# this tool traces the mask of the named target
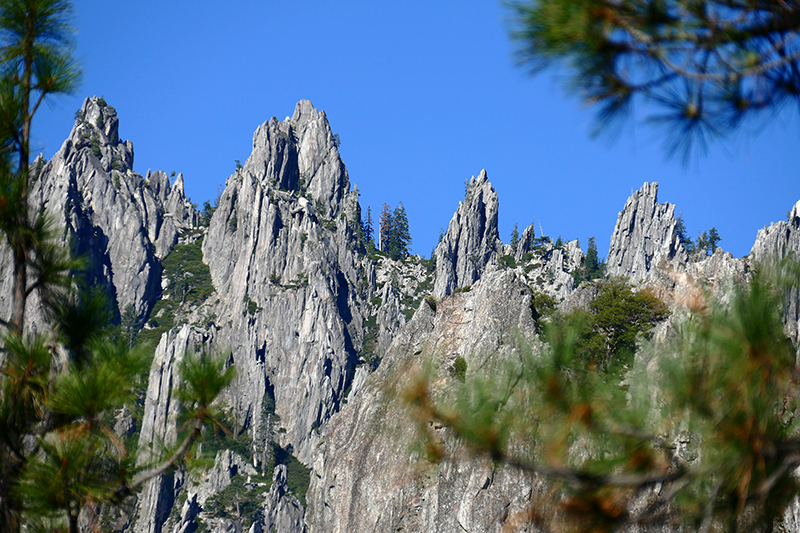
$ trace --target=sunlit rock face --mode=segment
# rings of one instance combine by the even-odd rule
[[[87,259],[89,283],[105,287],[118,312],[132,305],[140,320],[146,316],[160,293],[161,271],[160,261],[172,250],[180,232],[196,226],[198,214],[184,194],[182,175],[172,185],[164,172],[149,172],[145,178],[133,171],[133,143],[119,140],[119,123],[115,109],[100,98],[92,97],[84,101],[69,137],[51,160],[46,162],[40,156],[32,164],[32,186],[28,200],[35,209],[44,208],[63,244],[76,255]],[[4,253],[0,259],[0,308],[10,309],[11,287],[10,254]],[[28,322],[34,323],[42,319],[35,297],[29,301]]]
[[[311,486],[307,495],[306,525],[311,532],[363,532],[403,530],[425,532],[500,531],[524,508],[533,488],[532,477],[488,461],[471,459],[444,427],[434,429],[454,458],[463,455],[463,459],[434,465],[425,462],[414,449],[414,423],[403,411],[398,400],[386,391],[393,387],[400,390],[411,385],[414,373],[427,360],[440,370],[434,386],[438,389],[454,382],[448,371],[458,357],[465,359],[468,379],[470,372],[502,367],[505,358],[516,357],[511,331],[521,337],[533,338],[534,324],[530,309],[531,290],[516,272],[496,270],[484,275],[470,290],[443,298],[435,306],[424,301],[410,323],[398,334],[381,366],[368,382],[328,424],[313,467]]]
[[[451,294],[455,289],[471,285],[480,278],[484,270],[496,256],[501,244],[498,237],[498,197],[487,177],[487,173],[484,169],[477,178],[473,177],[468,184],[465,199],[459,205],[442,240],[436,248],[436,283],[434,293],[437,298]]]
[[[620,213],[611,239],[609,251],[606,261],[606,273],[611,276],[625,276],[635,283],[648,277],[656,268],[687,262],[688,255],[681,245],[677,230],[677,223],[674,213],[675,206],[669,203],[661,204],[657,202],[658,183],[644,183],[641,189],[631,196]]]

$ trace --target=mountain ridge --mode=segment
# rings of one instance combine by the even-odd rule
[[[108,288],[119,316],[130,305],[145,330],[152,330],[157,304],[178,297],[171,289],[197,274],[179,279],[165,278],[164,261],[178,245],[198,246],[214,290],[197,302],[179,301],[182,312],[157,342],[142,415],[120,414],[138,431],[142,462],[176,439],[180,406],[174,395],[178,362],[186,351],[226,351],[239,376],[220,401],[235,421],[234,432],[246,451],[219,451],[206,474],[180,469],[148,482],[133,510],[115,520],[114,531],[193,533],[202,523],[212,531],[236,530],[249,522],[249,531],[370,531],[403,528],[414,531],[498,530],[503,521],[524,508],[525,495],[539,486],[511,469],[476,461],[418,473],[409,459],[408,442],[377,430],[384,422],[406,437],[411,430],[385,402],[384,384],[391,371],[432,359],[445,383],[458,357],[465,361],[465,375],[514,355],[514,334],[538,343],[532,300],[543,293],[562,306],[586,306],[593,296],[591,283],[576,284],[585,257],[577,241],[559,242],[536,236],[532,225],[524,230],[517,247],[501,243],[497,227],[499,200],[485,170],[473,177],[435,253],[435,265],[416,256],[399,262],[373,249],[362,234],[360,205],[325,112],[302,99],[287,120],[269,119],[254,131],[251,155],[227,180],[208,225],[184,194],[184,176],[150,171],[143,177],[133,171],[133,143],[119,139],[119,120],[113,107],[96,97],[85,100],[68,139],[51,161],[37,160],[31,203],[45,208],[63,229],[63,244],[90,257],[90,282]],[[711,256],[692,260],[678,241],[674,205],[657,203],[658,183],[646,183],[624,204],[611,239],[607,271],[666,297],[677,298],[696,280],[708,281],[710,289],[721,296],[732,280],[744,279],[755,262],[800,249],[800,201],[788,218],[759,231],[750,256],[737,259],[719,249]],[[256,510],[250,517],[210,516],[211,502],[236,482],[251,496]],[[276,464],[276,449],[312,469],[304,502],[289,487],[295,476],[288,464]],[[274,478],[268,490],[242,477]],[[789,316],[793,339],[797,342],[800,319]],[[0,284],[0,304],[8,302],[10,286]],[[0,254],[0,272],[9,272],[8,253]],[[44,319],[34,311],[29,319],[34,326]]]

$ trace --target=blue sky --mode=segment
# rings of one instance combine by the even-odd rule
[[[593,112],[563,90],[556,73],[547,72],[533,79],[513,61],[514,44],[508,38],[507,10],[496,0],[375,2],[306,0],[293,2],[195,0],[118,2],[83,0],[75,3],[76,47],[84,69],[84,81],[75,96],[52,99],[33,124],[35,146],[49,158],[58,150],[72,127],[73,116],[86,96],[101,95],[118,111],[121,138],[134,142],[136,171],[144,175],[148,169],[184,172],[187,193],[197,205],[214,197],[217,189],[250,152],[253,133],[262,122],[291,115],[298,100],[305,98],[327,113],[334,131],[340,133],[342,157],[360,191],[362,209],[371,206],[376,218],[382,204],[403,202],[409,215],[413,251],[427,257],[464,195],[464,182],[485,168],[500,198],[500,234],[506,243],[515,221],[523,228],[536,218],[536,232],[566,239],[596,237],[601,256],[606,254],[616,219],[630,193],[647,181],[660,181],[659,200],[676,204],[692,237],[714,225],[723,239],[719,245],[737,257],[748,254],[759,228],[781,219],[800,197],[800,121],[795,111],[776,118],[760,132],[742,131],[686,166],[663,155],[661,134],[634,121],[617,139],[591,139]]]

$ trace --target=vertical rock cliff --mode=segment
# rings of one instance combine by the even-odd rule
[[[368,295],[366,273],[360,260],[364,245],[357,238],[361,215],[356,192],[349,189],[349,180],[325,113],[314,109],[308,101],[300,101],[291,119],[281,122],[274,118],[257,129],[253,141],[253,151],[241,169],[228,179],[202,248],[220,301],[215,308],[220,335],[229,345],[239,376],[230,397],[236,418],[257,432],[261,425],[265,394],[274,394],[275,413],[281,418],[280,444],[291,448],[303,460],[308,462],[318,439],[317,429],[336,411],[353,376],[363,332],[362,302]]]
[[[224,402],[237,424],[236,436],[249,439],[251,450],[246,453],[256,471],[275,478],[274,489],[263,495],[255,488],[247,498],[260,498],[262,513],[255,523],[261,526],[302,527],[302,505],[280,485],[287,474],[284,464],[266,473],[262,469],[274,459],[273,445],[309,465],[314,459],[321,431],[343,402],[348,391],[362,383],[368,364],[377,364],[384,349],[406,318],[402,315],[403,276],[391,276],[395,283],[380,280],[392,260],[374,262],[367,257],[360,227],[358,192],[350,189],[349,178],[325,113],[314,108],[309,101],[300,101],[292,117],[282,122],[274,118],[255,130],[252,155],[227,181],[202,244],[203,260],[208,266],[215,293],[192,314],[200,333],[211,339],[210,348],[230,351],[229,363],[235,365],[238,375]],[[153,487],[169,485],[171,492],[154,488],[152,502],[140,505],[137,531],[162,532],[166,516],[153,521],[149,509],[158,507],[159,498],[169,498],[182,490],[173,480],[153,480]],[[148,392],[145,419],[165,412],[171,392],[154,389]],[[198,496],[186,511],[203,520],[214,520],[205,498]],[[159,432],[142,436],[144,446],[168,438],[176,424],[167,417]],[[195,480],[184,490],[197,491]],[[361,376],[354,384],[357,366]],[[178,523],[187,523],[186,514]],[[167,349],[173,341],[166,337]]]
[[[421,461],[413,451],[414,423],[405,416],[396,399],[386,393],[390,388],[408,386],[414,371],[426,360],[432,361],[439,373],[436,387],[446,387],[450,377],[449,369],[458,357],[465,358],[468,376],[472,369],[490,368],[508,357],[515,357],[510,334],[532,335],[534,325],[530,310],[531,291],[514,271],[494,271],[484,275],[470,290],[443,298],[434,308],[426,302],[395,339],[382,365],[370,381],[327,426],[314,463],[307,501],[306,525],[311,532],[423,531],[428,532],[501,531],[508,519],[523,508],[534,487],[529,475],[485,461],[468,459],[434,465]],[[464,451],[449,437],[446,429],[438,427],[437,431],[455,456]]]

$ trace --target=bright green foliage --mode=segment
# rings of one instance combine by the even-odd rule
[[[757,268],[749,282],[735,286],[724,302],[710,301],[700,287],[690,288],[692,306],[676,325],[671,340],[645,345],[642,366],[621,374],[610,365],[598,364],[589,371],[584,369],[584,332],[569,321],[549,320],[545,345],[518,343],[518,359],[504,357],[507,366],[489,373],[472,372],[464,385],[451,384],[445,393],[431,392],[436,373],[424,373],[403,394],[432,460],[448,459],[441,438],[430,431],[432,419],[445,424],[475,451],[489,456],[495,461],[548,479],[548,491],[535,491],[524,517],[546,531],[611,532],[625,530],[626,525],[644,523],[686,531],[772,531],[800,489],[794,472],[800,465],[800,428],[794,415],[798,410],[796,350],[785,334],[781,313],[786,295],[796,294],[800,269],[794,267],[790,276]],[[615,281],[604,293],[629,301],[626,291]]]
[[[457,356],[449,370],[451,375],[461,382],[465,382],[467,369],[467,363],[463,356]]]
[[[588,238],[587,251],[585,258],[585,280],[592,280],[603,276],[605,268],[604,262],[599,259],[595,237]]]
[[[180,365],[181,383],[176,395],[184,407],[189,430],[176,451],[152,470],[135,471],[135,456],[113,429],[117,411],[135,399],[141,376],[148,370],[150,354],[115,340],[108,322],[108,304],[96,291],[81,296],[64,295],[62,304],[54,310],[56,331],[67,360],[62,367],[55,353],[41,338],[27,338],[9,334],[4,339],[4,357],[0,382],[0,444],[18,458],[19,473],[5,480],[17,512],[17,525],[41,523],[47,530],[63,528],[78,533],[78,516],[87,505],[114,503],[143,482],[175,466],[199,437],[203,424],[216,424],[211,405],[216,397],[233,379],[233,368],[225,368],[225,358],[185,357]]]
[[[179,300],[183,303],[199,303],[208,298],[214,289],[208,266],[202,261],[202,238],[191,244],[176,245],[168,256],[164,258],[162,265],[170,279],[169,294],[172,299]]]
[[[498,257],[498,266],[502,269],[507,269],[509,268],[514,269],[517,265],[513,255],[502,255]]]
[[[114,411],[133,397],[136,379],[146,368],[147,360],[142,354],[112,343],[107,329],[94,316],[105,303],[94,294],[79,298],[69,298],[57,311],[57,327],[69,358],[67,366],[59,371],[50,385],[53,355],[40,340],[9,337],[4,344],[7,359],[4,365],[2,417],[5,443],[22,454],[20,475],[13,483],[14,493],[24,501],[22,523],[30,517],[49,518],[56,524],[68,525],[70,531],[77,531],[77,517],[82,507],[91,501],[110,501],[130,467],[124,447],[113,432]],[[28,438],[34,427],[39,428],[36,448],[17,448],[16,440]],[[84,322],[81,331],[65,331],[62,324]],[[24,365],[26,373],[19,374]]]
[[[668,315],[666,306],[647,289],[634,293],[623,278],[614,278],[600,282],[600,292],[589,305],[589,312],[576,311],[567,317],[577,329],[581,341],[576,354],[580,364],[591,368],[596,367],[624,370],[630,366],[636,347],[637,336],[645,334],[658,322],[664,319]]]
[[[551,296],[545,293],[534,291],[531,300],[531,310],[533,318],[538,322],[544,317],[552,314],[556,307],[556,300]]]
[[[688,159],[694,144],[704,150],[708,141],[740,126],[746,119],[758,116],[769,117],[784,106],[800,102],[800,6],[795,2],[768,0],[756,3],[719,1],[667,0],[652,2],[593,0],[514,0],[511,4],[514,20],[512,37],[519,43],[519,62],[537,72],[554,63],[566,67],[570,87],[586,102],[598,106],[597,118],[600,126],[632,114],[637,102],[646,101],[646,120],[666,127],[666,148],[669,153],[681,152]]]
[[[202,352],[198,357],[185,357],[181,362],[179,371],[181,378],[180,384],[174,395],[190,414],[191,418],[209,416],[211,404],[224,388],[228,386],[235,376],[235,368],[226,366],[226,357],[214,357]]]
[[[411,239],[407,214],[402,202],[399,202],[396,208],[392,211],[388,204],[384,203],[379,218],[379,229],[380,233],[378,241],[379,249],[394,259],[403,259],[409,256],[409,252],[408,248],[411,243]]]

